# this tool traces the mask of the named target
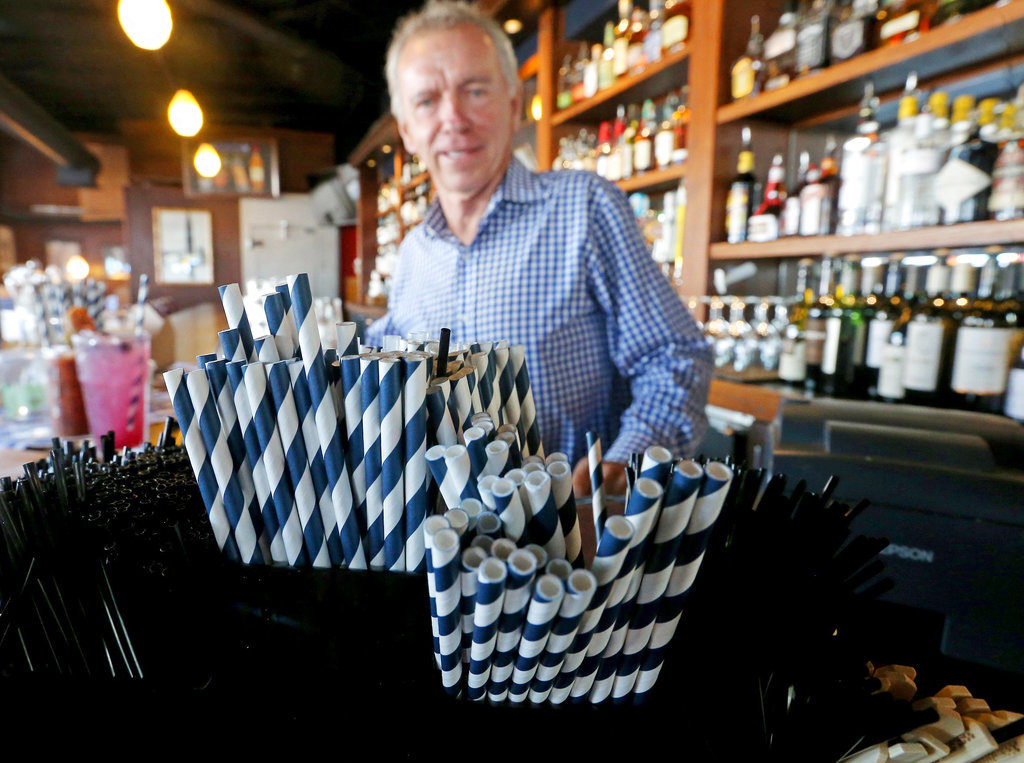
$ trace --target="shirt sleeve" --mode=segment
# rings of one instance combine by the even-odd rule
[[[689,313],[651,257],[624,194],[608,182],[595,178],[591,202],[589,285],[607,318],[608,343],[612,359],[620,374],[629,380],[633,400],[623,414],[618,436],[604,455],[607,460],[624,462],[633,454],[653,445],[662,445],[679,457],[692,457],[706,430],[705,408],[713,366],[712,349]]]

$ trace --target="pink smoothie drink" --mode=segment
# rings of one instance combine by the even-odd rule
[[[76,364],[91,435],[95,440],[112,429],[115,434],[115,447],[135,447],[145,440],[149,385],[150,335],[144,332],[140,334],[109,334],[86,331],[72,336]]]

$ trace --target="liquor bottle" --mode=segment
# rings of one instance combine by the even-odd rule
[[[899,203],[902,168],[902,153],[914,140],[914,128],[918,111],[917,76],[915,72],[911,72],[907,78],[903,95],[900,100],[897,125],[885,135],[885,141],[887,145],[888,165],[885,188],[885,202],[883,218],[883,230],[894,230],[898,228],[899,214]]]
[[[632,176],[634,171],[633,166],[633,144],[636,134],[636,122],[629,119],[627,109],[623,104],[618,104],[616,111],[615,135],[620,156],[620,176],[623,180]]]
[[[585,42],[581,42],[576,58],[573,64],[571,80],[572,99],[574,103],[584,100],[585,96],[584,82],[588,59],[588,49]]]
[[[643,44],[648,31],[648,14],[642,9],[634,8],[631,22],[629,43],[627,55],[628,70],[633,71],[645,65]]]
[[[857,135],[844,142],[838,200],[837,233],[841,235],[871,234],[880,232],[881,227],[886,161],[885,145],[879,139],[876,111],[878,99],[874,94],[873,84],[869,82],[866,86],[860,107]]]
[[[981,113],[979,117],[984,123],[975,121],[972,117],[974,98],[965,94],[954,101],[953,127],[950,150],[945,163],[936,178],[935,192],[943,210],[943,223],[948,224],[988,219],[993,170],[999,151],[994,143],[981,139],[981,130],[984,125],[992,123],[993,115],[991,109]]]
[[[829,29],[833,4],[833,0],[812,0],[811,6],[801,20],[797,34],[796,67],[797,75],[801,76],[824,69],[829,63]]]
[[[843,0],[830,40],[830,59],[833,64],[852,58],[866,51],[871,41],[870,33],[878,7],[878,0]]]
[[[573,101],[572,94],[572,58],[568,54],[564,59],[558,73],[558,89],[556,99],[556,108],[560,110],[566,108],[571,105]]]
[[[597,92],[599,88],[600,74],[600,66],[603,54],[603,46],[596,42],[591,48],[591,54],[585,65],[583,81],[583,96],[585,99],[593,97]]]
[[[748,222],[748,228],[747,239],[754,242],[762,242],[776,240],[779,235],[779,223],[786,197],[785,184],[785,168],[782,154],[776,154],[769,169],[763,199]]]
[[[616,78],[623,76],[629,71],[628,55],[632,8],[632,0],[618,0],[618,9],[619,19],[614,30],[613,55],[613,71]]]
[[[868,324],[862,387],[868,397],[878,398],[879,372],[882,366],[884,351],[894,324],[908,303],[908,298],[901,293],[901,257],[894,256],[890,258],[886,268],[885,281],[882,294],[876,301]]]
[[[653,137],[658,125],[656,119],[656,111],[652,100],[646,99],[642,105],[640,128],[634,143],[633,160],[633,168],[635,173],[641,173],[650,170],[653,166]]]
[[[915,117],[913,138],[902,153],[899,160],[901,172],[897,219],[897,228],[908,229],[938,225],[940,209],[935,192],[935,178],[941,166],[942,151],[935,141],[933,133],[933,114],[928,107]]]
[[[673,125],[673,114],[675,110],[675,95],[670,95],[662,106],[662,119],[654,136],[653,150],[656,163],[659,168],[665,168],[671,165],[675,148],[675,131]]]
[[[614,57],[615,27],[611,21],[606,23],[604,31],[604,44],[599,63],[598,74],[598,89],[601,90],[611,86],[615,82]]]
[[[822,259],[819,285],[817,298],[808,308],[805,323],[805,356],[806,370],[805,387],[810,391],[819,393],[822,389],[822,378],[826,344],[828,337],[827,322],[836,303],[835,264],[834,258],[826,255]]]
[[[1003,414],[1024,424],[1024,346],[1023,344],[1009,373]]]
[[[688,95],[689,86],[685,85],[680,89],[676,104],[676,108],[672,115],[674,136],[674,147],[672,157],[672,164],[679,164],[686,161],[688,156],[687,141],[687,124],[689,120]]]
[[[623,144],[622,137],[625,129],[624,116],[621,118],[617,118],[612,124],[611,131],[611,149],[608,162],[606,178],[612,182],[617,182],[623,178]]]
[[[876,47],[888,46],[915,39],[930,28],[931,19],[937,0],[888,0],[880,8],[876,17]]]
[[[799,235],[804,236],[819,235],[821,231],[822,209],[828,191],[821,182],[821,172],[817,164],[812,162],[809,166],[806,175],[804,184],[800,192],[800,224]]]
[[[995,2],[995,0],[939,0],[937,8],[932,18],[931,26],[936,26],[959,19],[960,16],[980,9]]]
[[[660,60],[662,55],[662,43],[663,39],[662,26],[663,21],[662,14],[663,0],[650,0],[648,34],[644,41],[643,46],[645,65],[651,64]]]
[[[786,4],[777,28],[767,39],[764,44],[765,76],[764,90],[769,91],[787,86],[795,74],[796,64],[797,31],[798,17],[798,3],[794,0],[787,0]]]
[[[754,171],[754,157],[751,147],[751,133],[749,127],[742,127],[742,144],[737,163],[737,173],[731,181],[726,206],[726,224],[727,242],[738,243],[746,240],[748,221],[752,208],[755,180]]]
[[[780,236],[794,236],[800,234],[800,215],[801,203],[800,199],[802,191],[806,184],[810,163],[810,153],[804,150],[800,155],[796,182],[791,193],[787,195],[784,205],[783,217],[781,223]]]
[[[812,301],[809,285],[809,277],[814,261],[810,259],[802,259],[798,262],[797,273],[797,289],[796,298],[789,311],[789,321],[782,334],[783,341],[779,361],[779,377],[785,382],[793,386],[803,387],[806,380],[806,320],[809,307]]]
[[[265,167],[261,153],[256,145],[251,145],[250,159],[248,165],[248,174],[253,193],[263,193],[266,185],[266,178]]]
[[[764,55],[763,40],[760,30],[760,17],[756,15],[751,17],[751,32],[745,53],[733,64],[731,71],[731,92],[733,99],[737,100],[759,94],[761,91],[763,80]]]
[[[664,52],[677,52],[683,48],[688,38],[691,0],[666,0],[663,8],[662,39],[662,44]]]
[[[951,144],[951,126],[949,108],[949,98],[948,93],[941,91],[934,91],[928,98],[927,107],[932,113],[932,130],[933,140],[940,152],[941,157],[945,156]]]
[[[905,400],[909,403],[923,405],[940,405],[945,398],[949,380],[950,362],[956,327],[949,304],[949,268],[940,262],[930,266],[926,278],[926,291],[928,298],[917,303],[910,313],[906,328],[906,352],[902,379],[905,392]]]
[[[611,123],[606,121],[600,124],[598,135],[598,152],[595,171],[599,176],[608,179],[608,170],[609,158],[611,154]]]
[[[1011,137],[1001,147],[994,166],[991,193],[989,200],[989,211],[992,218],[998,220],[1010,220],[1024,216],[1024,150],[1018,137]]]

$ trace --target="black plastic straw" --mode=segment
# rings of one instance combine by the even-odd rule
[[[438,346],[437,367],[436,375],[443,378],[447,376],[448,356],[449,352],[451,332],[449,328],[442,328],[440,331],[440,338]]]

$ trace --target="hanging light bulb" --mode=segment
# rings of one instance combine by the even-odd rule
[[[209,143],[202,143],[196,150],[193,161],[195,168],[199,175],[205,178],[213,178],[220,172],[222,165],[221,159],[214,146]]]
[[[133,44],[147,50],[156,50],[162,47],[168,40],[172,30],[171,12],[166,0],[118,0],[118,18],[123,29]]]
[[[531,115],[534,121],[538,121],[541,119],[543,110],[542,105],[542,101],[539,94],[533,97],[531,101]]]
[[[68,277],[73,281],[80,281],[84,279],[89,275],[90,269],[89,263],[80,255],[73,255],[67,262],[65,267]]]
[[[197,101],[191,92],[181,89],[175,93],[168,107],[168,116],[170,124],[176,133],[184,137],[191,137],[197,134],[203,125],[203,116],[202,111]]]

